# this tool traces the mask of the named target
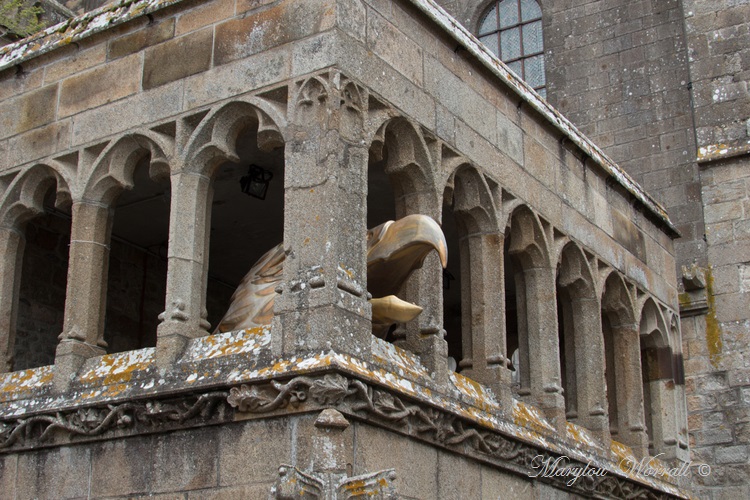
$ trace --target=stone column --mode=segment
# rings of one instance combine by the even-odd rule
[[[643,400],[644,398],[641,372],[639,330],[636,324],[630,325],[620,325],[612,327],[612,335],[614,355],[614,370],[617,383],[617,412],[618,439],[631,448],[637,456],[642,457],[648,454],[648,436],[646,432]]]
[[[577,407],[578,413],[578,423],[600,438],[605,445],[605,450],[609,445],[610,439],[605,372],[605,359],[604,342],[601,323],[601,308],[599,300],[587,298],[573,298],[571,305],[575,351],[574,356],[575,362]]]
[[[449,379],[450,371],[448,365],[448,345],[445,339],[446,332],[443,327],[443,281],[442,266],[437,254],[431,253],[426,259],[422,267],[410,277],[404,287],[403,295],[406,300],[419,305],[424,310],[417,318],[395,332],[395,344],[417,354],[422,362],[431,372],[435,381],[440,384],[446,384]],[[399,331],[405,336],[405,340],[399,340]]]
[[[275,302],[275,327],[272,346],[276,354],[285,356],[301,353],[333,350],[368,360],[371,347],[371,311],[366,288],[366,207],[368,148],[364,145],[363,124],[367,101],[365,91],[336,72],[332,71],[297,83],[289,103],[290,128],[285,148],[285,180],[284,248],[286,253],[283,282],[279,288],[281,295]]]
[[[172,192],[170,218],[167,282],[165,304],[165,311],[158,317],[161,321],[157,329],[157,362],[162,366],[169,366],[179,357],[190,339],[207,335],[209,326],[205,309],[205,298],[208,267],[208,250],[211,215],[211,180],[209,176],[183,170],[171,177]]]
[[[14,350],[18,304],[25,239],[22,233],[15,228],[4,227],[0,229],[0,373],[12,370]]]
[[[447,384],[451,373],[448,364],[448,345],[445,339],[446,332],[443,327],[443,270],[438,256],[434,253],[430,253],[425,260],[421,269],[412,274],[403,287],[402,298],[423,308],[422,312],[414,321],[399,327],[394,333],[394,344],[418,355],[421,361],[431,372],[435,381],[440,384]],[[411,214],[419,214],[428,215],[438,222],[442,220],[441,214],[431,211],[425,199],[428,194],[413,192],[396,199],[396,217],[399,219]],[[449,259],[458,257],[449,255]]]
[[[63,331],[56,351],[55,364],[55,385],[60,389],[64,388],[86,359],[105,354],[107,345],[103,339],[108,277],[109,245],[113,220],[113,212],[111,208],[103,204],[86,200],[75,201],[72,208],[72,219],[68,274]]]
[[[529,363],[530,396],[536,405],[540,407],[558,430],[564,433],[566,429],[565,407],[561,384],[555,284],[556,269],[550,267],[524,269],[524,279],[526,286],[525,295],[526,327]]]
[[[468,236],[462,244],[462,275],[470,278],[463,281],[468,285],[467,290],[462,290],[462,317],[466,326],[461,325],[465,343],[464,359],[469,358],[472,364],[465,369],[466,375],[492,388],[498,397],[503,408],[511,408],[511,376],[506,357],[505,299],[503,255],[503,234],[476,234]]]

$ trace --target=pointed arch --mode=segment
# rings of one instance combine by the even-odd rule
[[[383,123],[371,143],[370,151],[373,158],[378,162],[383,162],[383,167],[391,182],[396,202],[396,214],[399,218],[412,213],[420,213],[434,217],[439,223],[441,210],[435,175],[436,168],[434,155],[430,150],[425,136],[419,126],[402,117],[395,117]]]
[[[521,205],[513,210],[509,220],[509,229],[510,239],[509,254],[514,258],[525,268],[551,267],[549,246],[546,235],[536,214],[527,205]]]
[[[0,225],[11,228],[21,228],[26,221],[44,212],[43,205],[44,199],[52,186],[56,186],[55,206],[60,207],[71,203],[71,193],[68,181],[57,169],[48,164],[36,164],[18,173],[10,183],[0,199]]]
[[[649,444],[649,453],[654,454],[661,453],[670,458],[676,455],[678,406],[675,385],[675,359],[669,340],[667,324],[657,303],[653,298],[647,297],[641,310],[639,325],[640,334],[641,364],[643,387],[643,397],[646,419],[646,426]]]
[[[600,304],[596,291],[593,273],[582,249],[575,242],[568,242],[562,249],[557,269],[556,292],[557,296],[558,330],[562,384],[565,391],[566,415],[569,420],[573,420],[592,431],[606,443],[609,439],[609,426],[607,420],[607,409],[604,359],[605,355],[604,340],[601,333]]]
[[[143,160],[148,158],[149,166],[149,174],[152,179],[168,177],[171,172],[172,155],[173,145],[172,141],[157,133],[150,131],[142,131],[120,136],[105,147],[94,162],[90,171],[82,170],[81,175],[85,176],[76,195],[79,199],[111,206],[119,194],[124,190],[132,189],[134,185],[133,175],[137,165]]]
[[[233,101],[209,112],[201,121],[191,135],[182,155],[185,171],[210,177],[218,166],[225,161],[240,161],[235,148],[238,138],[243,131],[252,126],[257,127],[257,144],[262,151],[269,151],[284,146],[285,140],[281,131],[285,125],[283,118],[270,106],[256,100],[250,101]]]
[[[602,333],[604,338],[607,388],[607,400],[609,412],[609,424],[612,438],[631,447],[637,455],[642,456],[647,452],[640,363],[638,326],[635,312],[636,308],[631,292],[620,273],[613,270],[606,276],[601,293],[602,300],[601,311]]]
[[[526,397],[545,411],[548,418],[562,431],[565,427],[565,405],[560,373],[558,327],[555,287],[556,267],[550,259],[550,246],[539,218],[528,206],[521,204],[512,210],[506,231],[505,250],[508,257],[505,262],[507,298],[506,302],[508,350],[518,348],[518,362],[515,367],[518,384],[517,392],[520,397]]]

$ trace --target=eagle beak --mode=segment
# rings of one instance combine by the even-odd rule
[[[436,251],[444,269],[447,264],[447,244],[440,226],[430,217],[423,215],[411,215],[396,221],[390,221],[369,231],[368,236],[368,291],[372,294],[373,316],[373,323],[387,324],[402,323],[414,319],[422,310],[415,305],[391,296],[395,295],[412,272],[421,267],[425,259],[432,251]]]

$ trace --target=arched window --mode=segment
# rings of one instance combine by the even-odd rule
[[[546,98],[546,84],[543,47],[542,28],[542,12],[538,3],[534,0],[501,0],[493,3],[487,11],[480,19],[478,31],[478,38],[514,72],[522,78],[541,95]]]

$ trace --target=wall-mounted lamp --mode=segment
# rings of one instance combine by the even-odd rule
[[[240,179],[240,183],[242,192],[250,196],[257,198],[261,200],[265,200],[270,181],[273,177],[273,173],[258,166],[253,164],[251,164],[248,171],[248,175],[244,176]]]

